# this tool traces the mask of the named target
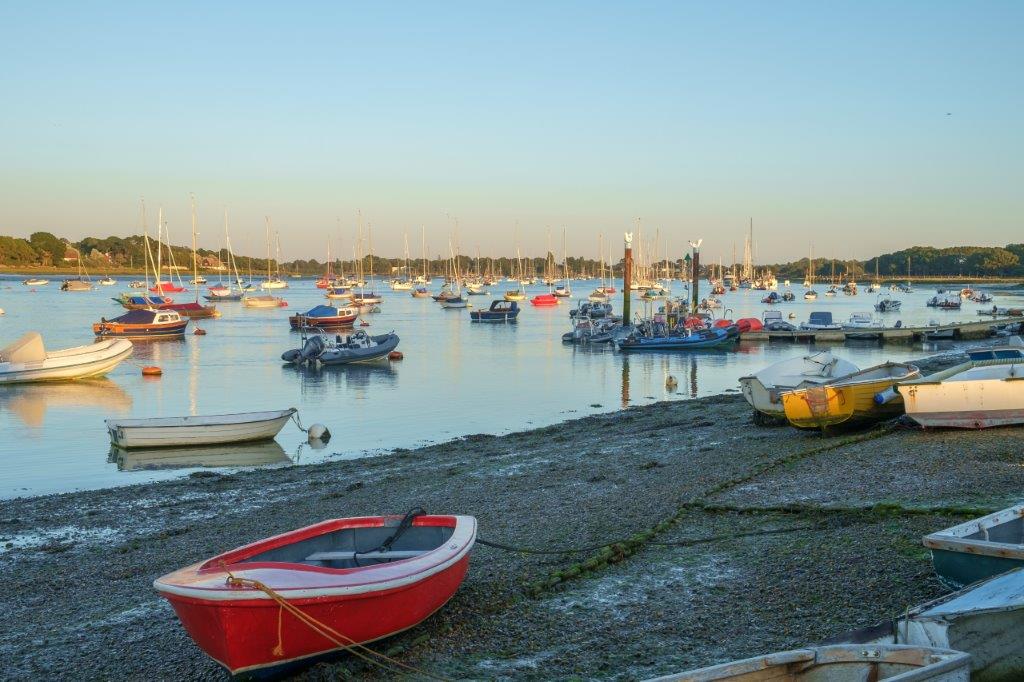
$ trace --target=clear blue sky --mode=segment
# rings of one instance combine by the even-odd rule
[[[137,232],[138,197],[165,207],[175,241],[187,241],[189,191],[198,196],[203,244],[217,246],[221,209],[230,206],[234,244],[262,250],[263,214],[270,214],[282,233],[283,258],[319,257],[340,216],[348,250],[358,208],[373,224],[378,254],[397,255],[406,229],[417,253],[419,225],[426,225],[432,254],[445,249],[450,216],[459,216],[463,250],[510,253],[517,219],[524,252],[542,253],[548,224],[557,235],[565,224],[571,252],[596,254],[598,231],[618,241],[636,215],[647,229],[662,228],[677,254],[689,238],[705,238],[705,256],[728,255],[753,215],[760,261],[799,258],[813,240],[817,256],[862,257],[912,244],[1001,243],[1024,240],[1024,39],[1024,2],[783,2],[163,3],[7,3],[0,10],[4,38],[0,42],[0,233],[25,235],[39,228],[74,237]]]

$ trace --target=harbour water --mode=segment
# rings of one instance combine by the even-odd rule
[[[524,302],[518,325],[471,324],[466,310],[445,310],[429,299],[413,299],[408,292],[392,292],[381,282],[374,288],[386,297],[379,314],[365,315],[371,333],[397,332],[404,360],[385,364],[313,369],[285,366],[279,359],[282,351],[299,346],[299,334],[289,330],[287,316],[325,302],[310,278],[289,280],[290,288],[276,292],[290,303],[286,309],[251,309],[230,301],[218,305],[223,317],[191,322],[186,339],[136,342],[133,356],[103,380],[0,387],[0,498],[117,486],[185,475],[202,467],[283,466],[365,456],[479,433],[500,434],[660,400],[683,400],[737,389],[737,378],[783,358],[808,352],[805,345],[742,342],[734,349],[684,353],[621,354],[608,347],[573,347],[560,342],[569,327],[568,308],[598,283],[572,282],[577,298],[555,308],[534,308]],[[291,407],[298,407],[302,422],[327,424],[333,437],[324,449],[310,449],[297,425],[287,424],[275,443],[198,451],[119,453],[110,449],[103,419],[227,413]],[[0,278],[0,346],[30,330],[40,331],[48,348],[54,349],[91,343],[91,323],[123,312],[110,298],[126,289],[128,278],[120,278],[117,285],[72,294],[59,291],[59,276],[46,287],[28,288],[15,277]],[[922,285],[913,293],[890,294],[904,302],[900,313],[872,314],[889,325],[978,320],[977,310],[992,306],[966,302],[958,312],[925,307],[936,288]],[[862,288],[860,295],[801,300],[802,289],[796,286],[797,302],[774,306],[799,324],[811,311],[830,310],[838,322],[857,312],[871,312],[876,296]],[[832,348],[861,367],[888,360],[904,360],[953,346],[846,344]],[[763,291],[742,290],[722,296],[727,317],[761,317]],[[997,295],[994,302],[1001,307],[1021,307],[1024,295]],[[473,305],[485,306],[505,288],[499,284],[489,296],[472,297]],[[160,365],[163,377],[142,377],[140,367]],[[673,391],[665,386],[670,373],[678,380]],[[191,299],[192,293],[174,295],[180,303]],[[191,335],[197,323],[208,335]],[[527,293],[547,291],[538,285]]]

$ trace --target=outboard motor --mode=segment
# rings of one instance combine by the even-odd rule
[[[321,336],[311,336],[305,343],[302,348],[298,353],[296,361],[302,363],[317,359],[323,352],[325,348],[325,344]]]

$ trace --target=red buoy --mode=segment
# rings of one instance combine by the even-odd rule
[[[146,366],[142,368],[142,376],[162,376],[162,371],[160,367],[154,366]]]
[[[396,351],[391,351],[388,355],[388,360],[402,360],[404,357],[403,353]]]

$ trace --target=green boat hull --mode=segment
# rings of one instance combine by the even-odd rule
[[[1006,572],[1015,568],[1024,567],[1024,560],[989,556],[960,552],[932,549],[933,565],[938,576],[943,583],[954,589],[960,589],[968,585]]]

